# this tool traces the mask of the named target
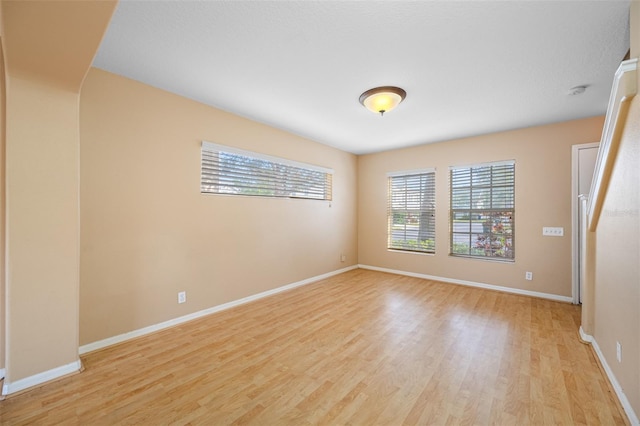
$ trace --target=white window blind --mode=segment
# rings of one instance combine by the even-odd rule
[[[388,199],[388,249],[430,253],[435,253],[435,169],[390,173],[388,177],[389,192]]]
[[[515,161],[500,162],[450,168],[450,221],[451,241],[450,254],[456,256],[466,256],[504,260],[514,260],[515,188]]]
[[[207,142],[203,142],[201,152],[201,193],[240,195],[328,200],[332,200],[332,178],[333,170],[317,166],[220,145]]]

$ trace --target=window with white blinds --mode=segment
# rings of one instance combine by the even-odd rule
[[[450,254],[456,256],[468,256],[480,258],[490,258],[496,260],[514,260],[515,177],[515,161],[500,162],[450,168],[450,221],[451,243]]]
[[[429,169],[407,172],[389,173],[388,178],[388,249],[416,252],[435,253],[435,169]]]
[[[201,193],[292,198],[323,200],[332,200],[332,180],[333,170],[321,167],[279,158],[207,142],[203,142],[201,152]]]

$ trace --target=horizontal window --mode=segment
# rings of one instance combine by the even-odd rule
[[[225,146],[203,142],[201,152],[201,193],[293,198],[324,200],[332,200],[332,170],[325,168]]]

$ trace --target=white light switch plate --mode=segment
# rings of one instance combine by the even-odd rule
[[[564,234],[564,228],[562,227],[543,227],[543,233],[542,231],[543,236],[551,236],[562,237]]]

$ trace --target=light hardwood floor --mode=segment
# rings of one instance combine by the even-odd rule
[[[224,425],[231,424],[282,425],[325,424],[329,425],[474,424],[522,425],[531,424],[626,424],[590,347],[578,340],[580,309],[573,305],[364,270],[356,270],[83,356],[85,371],[0,402],[1,424],[75,425],[132,424]]]

